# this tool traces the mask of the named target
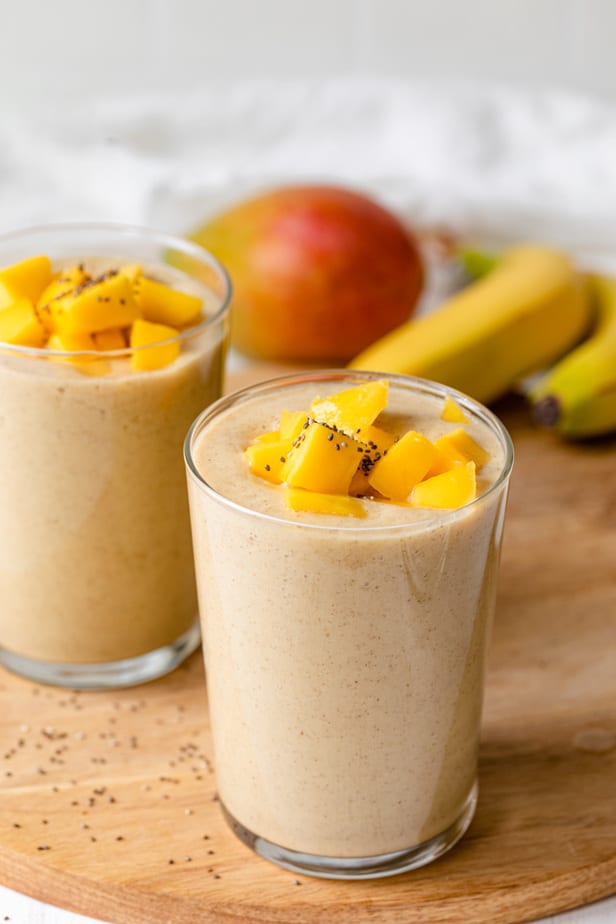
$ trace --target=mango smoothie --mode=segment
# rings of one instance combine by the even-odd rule
[[[0,402],[0,455],[3,467],[0,496],[0,663],[29,677],[51,683],[90,688],[137,683],[169,671],[198,646],[199,636],[191,540],[181,449],[185,433],[197,411],[221,395],[227,330],[228,286],[224,272],[200,249],[147,231],[89,226],[68,227],[25,233],[0,241]],[[183,258],[183,270],[169,266]]]
[[[469,826],[476,802],[477,751],[486,653],[493,610],[508,478],[513,457],[509,437],[493,415],[470,400],[420,380],[340,372],[302,375],[264,384],[221,400],[195,422],[186,444],[191,515],[219,793],[226,816],[238,836],[264,856],[288,868],[327,877],[362,878],[392,874],[429,862],[453,845]],[[282,433],[292,440],[281,455],[277,441]],[[376,409],[367,406],[380,388]]]

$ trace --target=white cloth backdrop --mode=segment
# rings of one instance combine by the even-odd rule
[[[7,114],[0,125],[0,231],[41,221],[110,220],[140,223],[171,231],[185,231],[216,208],[256,188],[289,181],[336,181],[368,190],[415,221],[515,235],[556,236],[576,244],[610,243],[616,237],[616,103],[565,93],[531,92],[482,85],[391,81],[342,80],[331,82],[224,84],[187,96],[128,98],[41,113],[35,120]]]

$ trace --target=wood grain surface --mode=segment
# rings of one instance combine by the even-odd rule
[[[468,922],[500,924],[533,920],[616,892],[616,444],[612,439],[571,447],[532,429],[522,404],[513,399],[496,408],[513,434],[517,456],[506,530],[498,606],[490,660],[480,760],[480,800],[476,817],[464,841],[446,857],[421,870],[381,881],[341,883],[294,875],[257,858],[226,829],[217,804],[202,664],[197,654],[170,676],[141,687],[109,693],[76,693],[32,684],[0,669],[0,882],[32,896],[119,924],[182,924],[238,922],[265,924],[358,924],[377,920],[382,924]]]

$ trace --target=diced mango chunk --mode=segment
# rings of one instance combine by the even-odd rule
[[[140,311],[133,297],[131,285],[127,278],[117,272],[104,275],[87,283],[73,296],[67,296],[68,303],[56,320],[57,329],[64,333],[93,333],[110,328],[128,326],[139,317]]]
[[[52,279],[52,273],[51,262],[47,256],[38,255],[8,266],[0,270],[0,307],[4,307],[17,300],[27,298],[32,304],[36,304],[41,293]]]
[[[379,492],[368,482],[368,477],[375,462],[388,452],[390,447],[396,442],[397,437],[373,425],[361,428],[356,428],[355,437],[361,449],[359,468],[353,476],[349,489],[351,495],[371,496]]]
[[[12,344],[39,348],[44,345],[45,337],[45,331],[34,309],[31,300],[23,298],[0,310],[0,341]]]
[[[350,437],[334,431],[324,424],[312,422],[302,433],[288,457],[283,470],[283,479],[288,485],[320,493],[344,495],[348,493],[350,483],[359,463],[358,444]]]
[[[468,418],[462,409],[452,396],[447,395],[444,400],[442,411],[440,416],[443,421],[455,423],[467,423],[469,422]]]
[[[275,484],[280,484],[283,480],[283,471],[287,456],[291,448],[291,441],[278,439],[277,441],[258,441],[250,446],[243,452],[252,473]]]
[[[369,484],[385,497],[397,501],[405,501],[414,487],[427,473],[434,460],[436,454],[433,444],[423,434],[409,430],[401,439],[394,443],[375,464],[368,478]]]
[[[396,441],[396,437],[392,434],[374,425],[370,425],[362,428],[356,428],[353,437],[359,442],[373,452],[378,452],[382,453],[390,448]]]
[[[101,331],[94,333],[93,337],[96,349],[103,351],[109,351],[122,350],[126,348],[127,344],[125,336],[123,332],[120,328],[112,328],[110,329]]]
[[[37,308],[40,317],[44,327],[50,334],[62,330],[62,321],[66,312],[74,300],[73,290],[70,290],[56,296],[54,298]]]
[[[130,347],[136,350],[131,357],[131,367],[136,371],[151,371],[160,369],[172,363],[180,353],[180,345],[178,340],[168,343],[161,342],[177,336],[178,331],[170,326],[155,324],[138,318],[132,325],[130,337]]]
[[[202,300],[198,297],[176,289],[153,280],[145,276],[135,278],[133,288],[135,300],[144,319],[150,322],[164,324],[178,328],[194,322],[198,318],[203,306]]]
[[[473,461],[479,471],[489,460],[491,455],[462,428],[458,428],[434,441],[438,450],[454,462],[464,462]]]
[[[468,503],[476,497],[476,488],[475,463],[471,461],[464,464],[458,465],[451,470],[422,481],[415,485],[410,498],[411,504],[416,507],[426,507],[444,509],[456,509]]]
[[[96,345],[92,335],[85,333],[70,334],[57,332],[50,335],[48,342],[49,349],[66,352],[92,351],[96,351]]]
[[[56,362],[68,363],[74,367],[82,373],[92,376],[105,375],[110,374],[111,366],[106,360],[100,359],[96,356],[85,356],[79,351],[96,351],[96,346],[92,335],[83,333],[75,334],[52,333],[49,338],[47,345],[50,351],[58,351],[73,355],[62,356],[51,353],[49,358]]]
[[[255,441],[258,443],[265,443],[280,442],[281,438],[280,429],[275,431],[269,431],[262,434],[257,437]]]
[[[288,439],[292,441],[298,437],[308,419],[308,414],[304,411],[292,411],[282,410],[280,417],[280,430],[281,438]]]
[[[354,474],[351,480],[348,493],[352,496],[371,497],[379,494],[370,486],[368,479],[369,472],[363,469],[360,464],[360,467]]]
[[[80,265],[61,270],[43,290],[37,302],[37,312],[45,329],[50,332],[57,331],[58,321],[74,296],[74,291],[90,279],[83,267]]]
[[[459,458],[454,457],[450,454],[443,451],[437,446],[435,441],[434,445],[435,451],[435,458],[430,468],[426,474],[428,478],[448,471],[463,463]]]
[[[81,265],[62,269],[51,281],[40,294],[37,304],[39,308],[46,306],[50,302],[69,293],[72,293],[74,289],[84,284],[90,278]]]
[[[389,384],[387,380],[375,380],[345,390],[322,399],[318,398],[313,401],[310,408],[310,415],[316,420],[342,430],[346,433],[354,435],[356,430],[372,425],[378,416],[387,405]]]
[[[286,486],[284,490],[285,503],[288,508],[298,512],[312,512],[337,516],[367,517],[367,511],[360,501],[356,498],[348,496],[314,492],[292,487]]]
[[[133,284],[138,285],[143,271],[142,265],[137,263],[127,264],[123,265],[119,268],[119,272],[129,280]]]

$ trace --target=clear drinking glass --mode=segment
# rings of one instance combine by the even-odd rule
[[[130,263],[140,263],[148,274],[203,298],[205,319],[177,335],[181,354],[171,365],[152,371],[134,371],[130,365],[132,349],[80,354],[0,344],[0,664],[38,681],[81,689],[133,685],[167,673],[197,647],[200,638],[186,490],[181,450],[187,428],[199,410],[221,395],[228,326],[230,287],[226,272],[207,252],[189,242],[139,228],[109,225],[77,224],[36,228],[0,237],[0,267],[40,253],[48,255],[57,269],[82,262],[94,270]]]
[[[241,453],[256,434],[274,428],[279,411],[307,408],[311,399],[378,376],[368,373],[339,371],[296,375],[266,382],[221,399],[199,416],[186,439],[185,453],[218,789],[223,810],[234,832],[257,853],[289,869],[328,878],[361,879],[393,874],[423,865],[444,853],[463,835],[473,816],[477,795],[477,755],[486,651],[493,611],[506,497],[513,456],[510,437],[495,415],[470,399],[434,383],[388,374],[396,411],[414,421],[418,408],[439,417],[444,395],[453,395],[470,420],[476,438],[492,451],[492,476],[476,499],[460,509],[418,512],[379,503],[366,519],[285,513],[276,488],[249,474]]]

